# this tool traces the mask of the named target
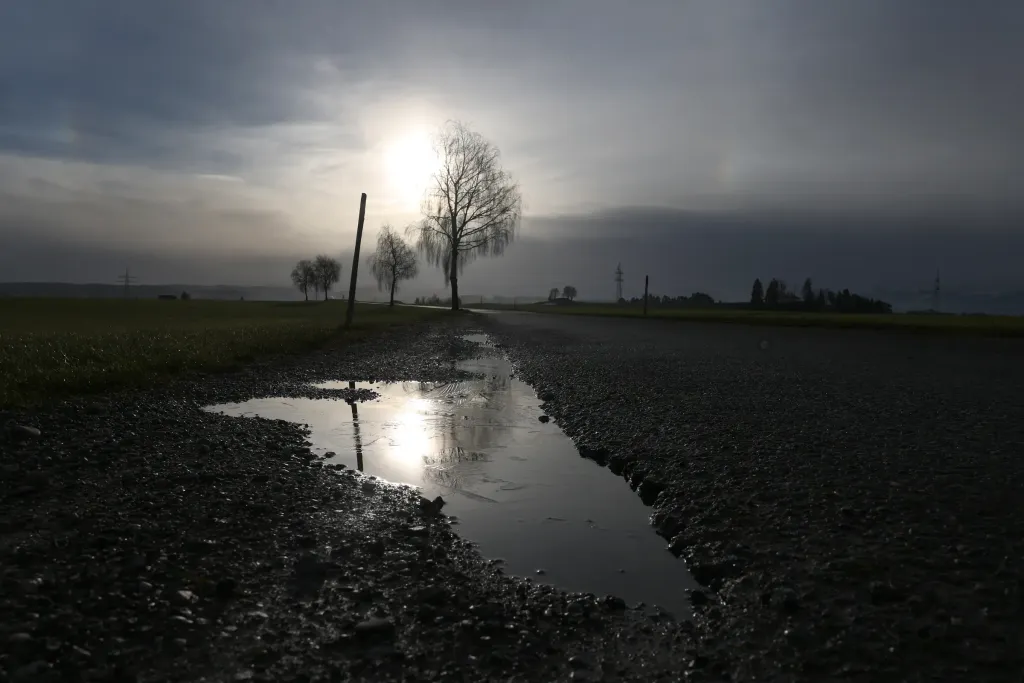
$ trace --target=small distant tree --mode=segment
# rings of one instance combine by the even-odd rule
[[[291,273],[291,279],[294,285],[304,296],[307,302],[309,299],[308,292],[311,287],[315,286],[315,278],[316,276],[313,262],[304,258],[296,264]]]
[[[713,297],[708,294],[701,292],[694,292],[689,298],[689,302],[691,306],[700,307],[708,307],[713,306],[715,302]]]
[[[750,302],[752,306],[759,307],[765,304],[764,288],[759,278],[754,281],[752,289]]]
[[[418,273],[416,254],[394,230],[391,226],[386,224],[382,228],[378,236],[376,252],[368,257],[371,272],[377,282],[378,289],[389,292],[390,296],[389,306],[394,306],[395,294],[401,281],[414,278]]]
[[[574,299],[577,295],[577,291],[575,287],[571,286],[567,286],[562,290],[563,297],[569,299],[570,301]]]
[[[449,122],[440,134],[437,147],[441,167],[435,175],[424,208],[424,218],[420,224],[410,227],[409,231],[416,234],[418,247],[430,263],[442,269],[445,281],[451,288],[452,310],[459,310],[458,277],[467,263],[479,256],[500,256],[513,240],[520,221],[522,200],[519,187],[501,166],[499,150],[479,134],[459,122]]]
[[[801,294],[804,303],[810,305],[814,303],[815,299],[815,294],[811,278],[809,277],[805,279],[802,287]]]
[[[552,288],[549,292],[548,301],[553,301],[558,298],[559,294],[559,288]]]
[[[341,264],[335,259],[323,254],[317,256],[313,262],[314,276],[314,280],[316,284],[324,293],[324,301],[328,300],[329,289],[340,280],[341,272]]]
[[[765,304],[768,306],[777,306],[780,299],[780,290],[782,286],[778,280],[773,278],[769,284],[765,294]]]
[[[190,294],[186,291],[183,291],[180,296],[181,301],[182,300],[190,300],[191,298]]]

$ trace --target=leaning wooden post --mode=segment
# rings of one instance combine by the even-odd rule
[[[366,203],[367,197],[366,193],[362,193],[358,218],[357,231],[350,282],[349,294],[345,322],[345,327],[349,327],[352,322],[354,310],[356,291],[361,239],[363,229]]]
[[[648,292],[649,276],[645,276],[645,281],[644,302],[643,315],[646,316],[648,308]]]

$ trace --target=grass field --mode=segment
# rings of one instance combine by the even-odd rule
[[[229,369],[265,355],[306,350],[329,343],[342,343],[384,327],[441,315],[439,310],[357,304],[352,329],[338,330],[345,314],[345,302],[283,302],[114,300],[0,299],[0,406],[18,405],[60,396],[142,384],[185,371],[211,371]]]
[[[1024,317],[1010,316],[964,316],[960,315],[850,314],[775,311],[757,311],[738,309],[650,309],[647,318],[700,322],[711,322],[756,325],[890,330],[925,333],[964,334],[1010,337],[1024,337]],[[516,310],[553,314],[622,317],[644,317],[641,307],[578,303],[570,305],[517,305]],[[511,305],[486,304],[469,306],[477,309],[512,310]]]

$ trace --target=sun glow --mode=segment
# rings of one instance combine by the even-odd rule
[[[385,144],[383,151],[384,157],[384,167],[389,187],[396,201],[405,208],[417,210],[427,188],[438,165],[438,159],[429,137],[424,134],[411,134],[393,140]]]

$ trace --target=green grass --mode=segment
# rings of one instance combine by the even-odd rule
[[[352,329],[339,330],[347,306],[341,301],[317,302],[170,301],[148,300],[76,300],[40,299],[0,299],[0,406],[25,405],[57,397],[146,384],[181,372],[227,370],[266,355],[304,351],[330,343],[343,343],[386,327],[437,316],[438,310],[357,304]]]
[[[888,330],[942,334],[966,334],[1008,337],[1024,337],[1024,316],[982,316],[907,314],[850,314],[772,311],[759,311],[736,309],[651,309],[648,313],[648,318],[700,322],[710,322],[755,325]],[[516,310],[552,314],[639,318],[644,317],[642,307],[578,303],[569,305],[517,305]],[[470,306],[476,308],[511,310],[511,305],[487,304]]]

